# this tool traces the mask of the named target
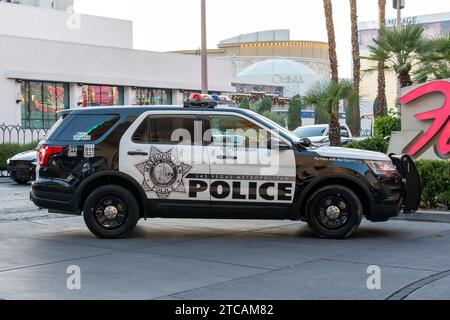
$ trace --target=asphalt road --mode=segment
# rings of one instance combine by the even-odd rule
[[[27,187],[17,186],[3,180],[0,184],[0,299],[450,299],[450,224],[429,222],[395,221],[376,224],[364,221],[358,233],[346,241],[316,239],[304,223],[285,221],[264,221],[156,219],[141,222],[130,238],[121,240],[97,240],[86,229],[82,218],[48,215],[45,211],[34,208],[27,198]],[[379,288],[369,289],[367,285],[369,265],[380,269]],[[76,289],[78,283],[82,289]]]

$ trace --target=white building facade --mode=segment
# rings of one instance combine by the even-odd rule
[[[131,22],[122,20],[74,14],[71,0],[24,1],[20,5],[0,1],[0,123],[37,127],[49,127],[55,122],[57,110],[86,106],[168,104],[181,104],[191,92],[200,90],[200,58],[196,56],[133,50],[133,27]],[[211,92],[221,93],[235,91],[231,85],[230,62],[218,59],[209,58],[209,83]]]

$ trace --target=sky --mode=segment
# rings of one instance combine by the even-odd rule
[[[79,13],[130,20],[134,22],[134,48],[153,51],[168,51],[188,49],[196,49],[200,47],[200,0],[75,0],[75,11]],[[327,40],[322,0],[206,0],[207,10],[207,36],[208,48],[216,48],[216,44],[221,40],[241,34],[274,29],[291,29],[291,40],[310,40],[323,41]],[[351,42],[349,0],[334,0],[333,5],[340,77],[351,77]],[[402,16],[409,16],[445,12],[450,12],[450,0],[406,0],[406,7],[402,12]],[[358,9],[359,21],[367,21],[378,20],[378,0],[358,0]],[[392,0],[387,0],[387,18],[396,18],[396,12],[392,7]]]

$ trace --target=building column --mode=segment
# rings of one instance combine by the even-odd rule
[[[82,92],[82,88],[84,88],[77,83],[70,83],[69,86],[69,98],[70,96],[69,107],[71,109],[78,108],[82,106],[83,99]]]
[[[10,96],[6,94],[1,96],[5,97],[5,106],[10,105],[15,105],[13,109],[10,110],[13,112],[6,111],[2,116],[2,120],[0,124],[4,123],[10,125],[21,124],[21,115],[22,101],[26,98],[21,95],[21,84],[15,80],[8,80],[8,84],[11,84],[11,87],[14,88],[13,94]],[[11,99],[11,101],[8,100]]]
[[[183,98],[183,93],[182,91],[177,89],[173,89],[172,92],[172,104],[177,105],[182,105],[184,103]]]
[[[136,90],[131,87],[127,87],[124,87],[124,105],[135,105],[136,103]]]

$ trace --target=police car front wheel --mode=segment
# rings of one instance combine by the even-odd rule
[[[351,235],[359,226],[361,222],[363,209],[359,197],[350,189],[346,187],[337,185],[333,185],[321,188],[313,193],[309,199],[306,206],[307,214],[307,221],[310,227],[322,238],[345,238]]]
[[[93,234],[100,238],[122,238],[129,234],[135,227],[139,219],[139,207],[135,198],[127,189],[116,185],[109,185],[100,187],[91,193],[85,202],[84,207],[83,214],[86,225]]]

